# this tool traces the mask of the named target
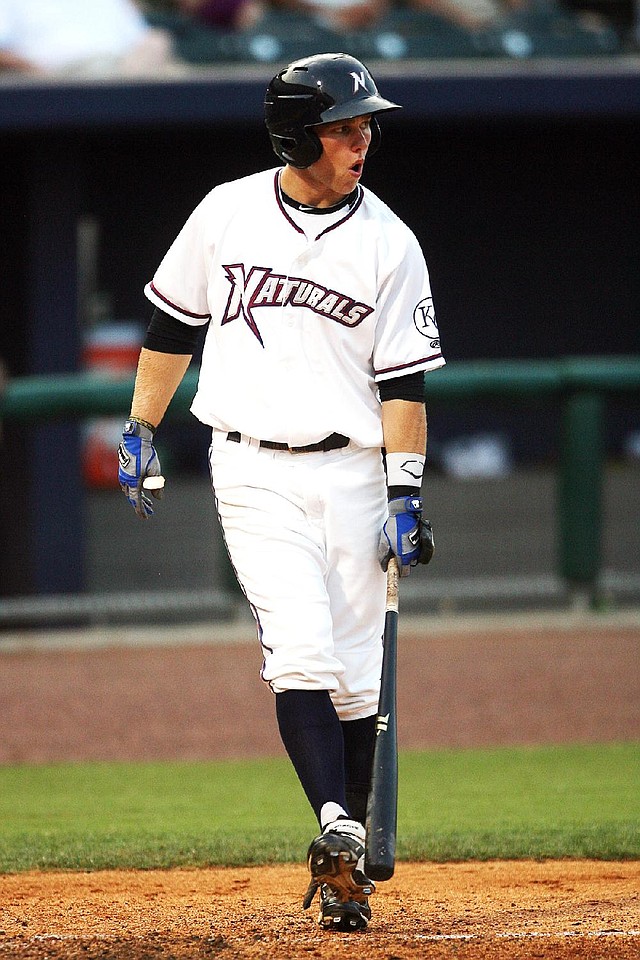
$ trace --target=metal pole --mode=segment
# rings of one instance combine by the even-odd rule
[[[80,345],[80,332],[77,313],[77,219],[81,190],[77,153],[61,142],[48,141],[35,147],[29,165],[29,249],[27,306],[30,350],[29,365],[34,374],[66,374],[77,370]],[[30,471],[31,523],[30,536],[34,583],[38,594],[78,593],[84,588],[85,566],[84,519],[80,478],[80,424],[70,421],[65,423],[37,424],[31,433],[28,463]]]
[[[560,571],[575,602],[592,606],[596,604],[601,565],[602,521],[602,498],[604,463],[604,421],[605,401],[603,395],[596,392],[578,391],[566,395],[562,411],[559,482],[558,494]]]

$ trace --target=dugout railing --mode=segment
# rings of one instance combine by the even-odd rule
[[[572,357],[541,361],[501,360],[476,362],[454,362],[426,377],[426,400],[453,405],[462,402],[501,400],[516,404],[551,399],[559,404],[560,418],[556,473],[556,505],[557,577],[564,585],[567,597],[578,596],[597,607],[601,587],[603,520],[603,480],[606,457],[605,429],[607,405],[612,398],[640,393],[640,356]],[[33,424],[109,415],[127,415],[133,386],[132,378],[119,379],[88,373],[17,378],[9,382],[0,401],[0,419]],[[186,418],[196,386],[197,371],[189,370],[169,407],[167,418]],[[221,577],[223,593],[218,612],[227,610],[223,592],[232,589],[228,570]],[[189,595],[177,596],[177,608],[190,606]],[[11,601],[0,601],[0,622],[9,609]],[[42,607],[55,619],[55,600]]]

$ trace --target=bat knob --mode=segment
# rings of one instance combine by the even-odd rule
[[[160,475],[158,476],[148,476],[143,481],[143,489],[151,491],[164,489],[165,483],[165,477]]]

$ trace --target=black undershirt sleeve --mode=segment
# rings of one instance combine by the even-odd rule
[[[194,353],[198,345],[204,327],[190,325],[178,320],[160,309],[155,307],[143,344],[146,349],[157,352],[186,355]]]
[[[396,399],[418,402],[424,402],[424,371],[420,371],[409,374],[380,381],[378,385],[381,402]]]

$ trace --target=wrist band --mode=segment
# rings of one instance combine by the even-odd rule
[[[386,453],[387,486],[404,486],[421,487],[426,457],[416,453]]]
[[[131,416],[127,419],[136,423],[146,428],[152,432],[150,433],[155,433],[156,427],[147,421],[143,419],[136,416]]]

